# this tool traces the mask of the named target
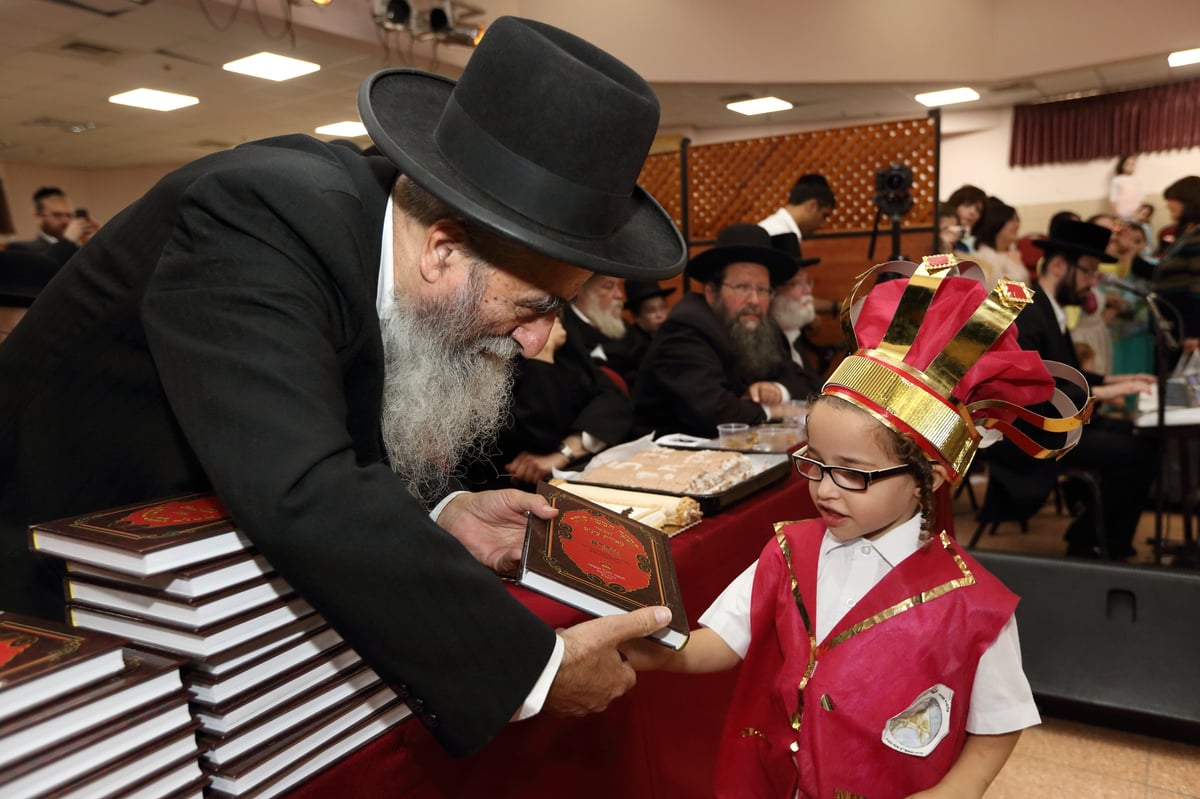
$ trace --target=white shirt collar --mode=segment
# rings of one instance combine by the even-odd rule
[[[870,546],[893,568],[919,548],[922,515],[918,513],[911,518],[880,537],[872,540],[860,537],[844,542],[834,537],[827,528],[821,547],[821,556],[824,557],[836,549],[847,547]]]
[[[376,306],[378,316],[382,319],[395,303],[394,294],[393,235],[393,204],[389,194],[384,216],[383,229],[381,235],[381,251],[377,289],[377,297]]]

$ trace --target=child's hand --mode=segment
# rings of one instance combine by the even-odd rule
[[[636,671],[662,670],[676,657],[677,653],[669,648],[645,639],[634,639],[618,644],[618,650],[631,667]]]

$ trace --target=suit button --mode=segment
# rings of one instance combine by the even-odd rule
[[[429,728],[437,728],[440,722],[439,718],[436,714],[430,713],[424,713],[420,717],[425,726]]]
[[[415,713],[420,714],[424,705],[423,700],[416,698],[411,698],[407,703],[411,710]]]
[[[402,700],[407,700],[411,695],[409,687],[405,684],[402,683],[396,686],[394,690],[398,698]]]

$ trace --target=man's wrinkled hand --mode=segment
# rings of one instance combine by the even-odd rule
[[[750,385],[747,392],[750,399],[759,404],[772,406],[777,405],[783,401],[783,395],[778,385],[772,382],[764,381],[759,381]]]
[[[553,518],[558,512],[539,495],[514,489],[460,494],[449,502],[437,519],[438,524],[461,542],[476,559],[497,573],[511,573],[519,563],[525,535],[527,512],[543,519]]]
[[[545,709],[557,715],[580,716],[605,710],[610,702],[629,691],[636,683],[635,671],[618,651],[618,645],[630,640],[646,636],[663,628],[670,620],[670,611],[664,607],[642,608],[630,613],[599,618],[578,624],[559,633],[564,643],[564,657],[545,702]]]
[[[527,452],[521,452],[509,463],[504,466],[505,470],[516,480],[528,483],[535,483],[550,476],[554,467],[566,465],[567,460],[561,453],[556,452],[540,455]]]

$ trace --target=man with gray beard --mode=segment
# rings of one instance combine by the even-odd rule
[[[773,246],[769,235],[757,225],[737,224],[719,231],[716,246],[694,257],[687,266],[688,276],[704,284],[703,293],[688,294],[677,303],[656,336],[644,361],[634,393],[636,426],[639,432],[678,433],[714,437],[717,425],[724,422],[760,423],[784,415],[783,403],[790,398],[803,399],[820,389],[821,379],[790,360],[784,336],[767,312],[775,287],[795,276],[798,262]]]
[[[770,314],[782,331],[788,343],[790,357],[800,366],[816,374],[824,375],[839,351],[838,347],[818,344],[810,339],[808,326],[817,318],[816,301],[813,294],[813,282],[808,269],[820,263],[821,258],[803,258],[799,239],[793,233],[783,233],[771,236],[773,246],[792,257],[796,261],[798,269],[795,275],[778,286],[770,305]]]
[[[545,710],[574,716],[599,711],[636,681],[616,644],[658,630],[670,619],[665,607],[592,620],[555,633],[511,595],[495,574],[519,559],[527,513],[548,519],[557,512],[535,494],[513,491],[450,493],[452,465],[494,433],[505,405],[512,357],[539,352],[558,312],[593,272],[644,279],[673,277],[686,259],[685,243],[662,208],[635,183],[658,125],[658,103],[648,85],[627,67],[576,36],[540,23],[503,16],[492,24],[458,81],[411,69],[385,69],[364,81],[358,110],[383,158],[302,136],[282,136],[208,156],[171,173],[108,224],[60,271],[0,350],[0,608],[62,618],[61,565],[36,559],[26,547],[27,524],[186,493],[213,490],[257,549],[396,691],[450,754],[463,755],[483,745],[510,721]]]
[[[597,274],[588,280],[563,315],[563,324],[567,334],[567,347],[563,354],[578,366],[585,360],[590,360],[609,375],[619,377],[618,384],[627,394],[635,379],[646,349],[642,340],[627,324],[622,314],[625,300],[623,280],[610,276]]]

